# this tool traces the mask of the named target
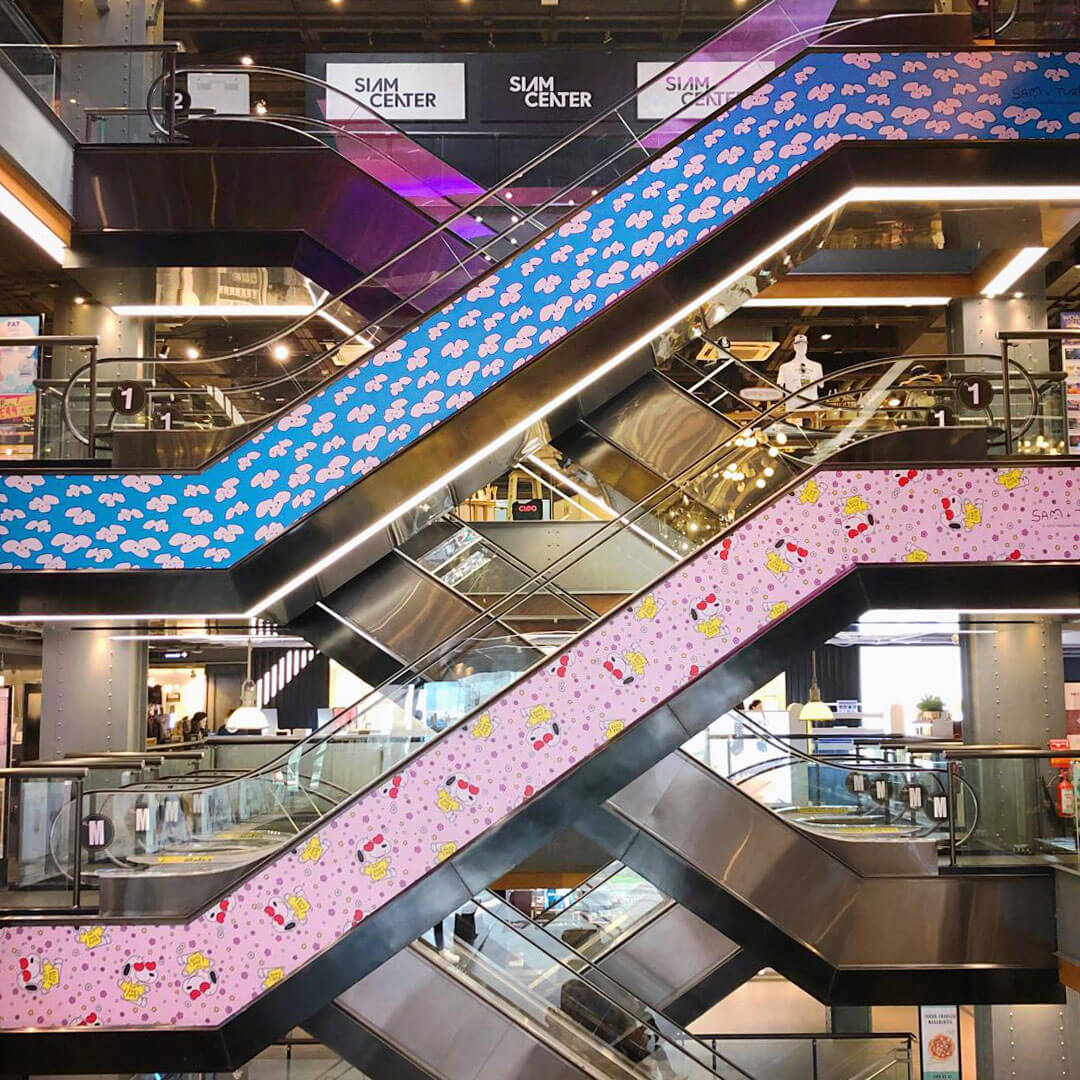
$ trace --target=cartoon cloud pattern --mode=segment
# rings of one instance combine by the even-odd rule
[[[201,473],[190,475],[43,475],[0,473],[0,570],[218,568],[230,566],[281,533],[518,368],[704,238],[839,140],[1078,138],[1080,53],[978,51],[921,53],[821,52],[802,57],[651,163],[414,328]]]
[[[396,776],[356,797],[299,846],[280,855],[227,898],[188,924],[15,925],[0,936],[0,1012],[5,1030],[83,1025],[89,1016],[100,1027],[160,1025],[191,1027],[217,1025],[347,933],[355,924],[401,893],[443,859],[497,823],[702,673],[729,656],[770,623],[829,587],[858,564],[1047,562],[1080,560],[1080,471],[1064,465],[1039,467],[818,471],[717,541],[462,723],[432,742]]]

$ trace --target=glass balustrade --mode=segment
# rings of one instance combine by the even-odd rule
[[[821,386],[817,402],[835,416],[834,426],[815,442],[803,443],[788,437],[789,400],[773,403],[723,444],[712,449],[658,489],[620,511],[544,568],[486,604],[481,613],[312,735],[244,775],[188,791],[122,790],[110,795],[109,816],[121,824],[100,851],[84,851],[86,871],[180,857],[187,845],[199,843],[204,860],[219,833],[231,859],[253,844],[262,850],[311,826],[351,794],[375,782],[393,783],[393,770],[424,741],[464,721],[483,726],[482,704],[590,623],[589,614],[561,599],[574,593],[574,576],[590,565],[599,573],[619,557],[619,538],[648,520],[662,524],[673,543],[658,572],[696,551],[836,449],[898,427],[887,412],[890,389],[903,380],[915,357],[860,365],[844,374],[863,377],[867,387],[855,394],[847,384],[835,391]],[[927,805],[903,813],[901,804],[915,793],[888,771],[885,797],[875,800],[874,791],[851,793],[848,769],[800,762],[742,777],[777,805],[798,806],[837,799],[843,791],[876,822],[907,820],[912,828],[928,829],[927,806],[936,806],[934,783],[920,781]],[[548,606],[566,605],[566,631],[560,635],[529,635],[513,631],[514,620],[541,601]],[[62,873],[71,873],[71,858],[56,844],[57,861]],[[394,731],[406,726],[420,737],[394,738]],[[96,803],[83,808],[87,817],[104,808]]]

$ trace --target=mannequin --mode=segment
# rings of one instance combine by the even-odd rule
[[[788,394],[807,386],[806,392],[792,399],[788,404],[788,411],[815,409],[819,391],[818,383],[823,377],[822,365],[808,357],[808,341],[806,335],[800,333],[793,339],[794,357],[779,368],[777,382]]]

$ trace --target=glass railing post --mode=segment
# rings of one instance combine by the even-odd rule
[[[1001,357],[1002,379],[1004,439],[1005,456],[1011,456],[1013,449],[1011,394],[1009,362],[1009,343],[1006,339],[1001,344]]]
[[[73,779],[72,786],[75,806],[73,840],[74,849],[73,854],[72,889],[73,893],[72,902],[73,909],[78,910],[81,904],[82,843],[83,805],[83,793],[84,781],[80,779]]]
[[[956,775],[959,768],[959,762],[949,762],[948,771],[948,798],[949,830],[949,864],[951,868],[957,867],[957,801],[956,797],[957,789]]]

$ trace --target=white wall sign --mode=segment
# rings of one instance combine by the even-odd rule
[[[327,62],[325,81],[345,93],[339,94],[327,90],[327,120],[350,120],[364,117],[364,109],[356,104],[357,100],[388,120],[435,120],[450,121],[466,119],[465,88],[465,65],[461,63],[339,63]]]
[[[642,120],[663,120],[677,113],[680,118],[700,119],[708,116],[773,70],[774,65],[766,60],[747,63],[740,61],[689,61],[679,66],[637,96],[637,119]],[[641,86],[670,66],[670,61],[643,61],[637,63],[637,85]],[[678,111],[707,89],[706,94],[683,111]]]
[[[247,115],[251,113],[250,90],[250,77],[243,73],[204,73],[190,72],[187,77],[187,87],[193,109],[210,109],[219,114],[234,115]]]
[[[959,1010],[957,1006],[919,1006],[922,1080],[961,1080],[961,1040],[959,1020]]]

